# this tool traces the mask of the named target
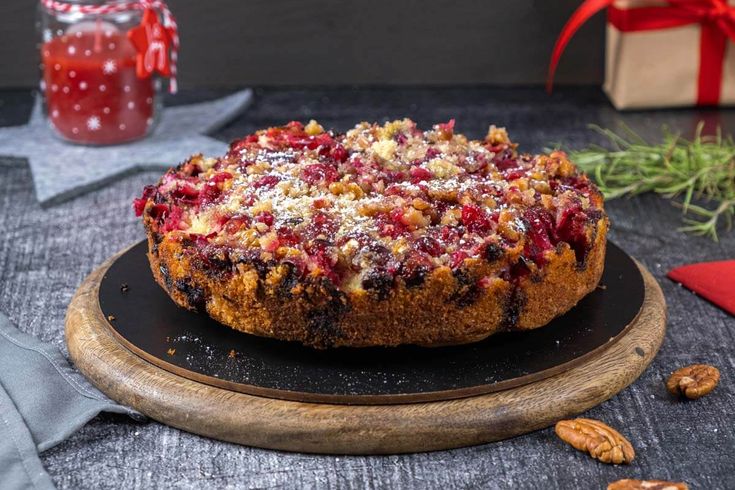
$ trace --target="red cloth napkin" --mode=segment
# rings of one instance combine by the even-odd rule
[[[679,283],[715,304],[735,316],[735,259],[734,260],[720,261],[699,263],[682,266],[672,270],[666,275],[671,279]]]

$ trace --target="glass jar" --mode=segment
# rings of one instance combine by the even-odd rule
[[[105,13],[89,13],[100,11],[97,7],[131,5],[130,1],[70,0],[55,1],[43,0],[39,3],[38,24],[40,36],[41,72],[40,91],[43,97],[45,114],[54,133],[68,142],[90,145],[110,145],[124,143],[142,138],[153,130],[161,105],[161,81],[155,76],[140,77],[136,72],[137,52],[127,33],[141,23],[142,10],[133,8],[105,9]]]

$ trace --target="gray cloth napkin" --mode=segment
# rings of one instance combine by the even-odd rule
[[[115,403],[106,397],[94,387],[81,375],[72,368],[58,349],[18,330],[4,314],[0,313],[0,480],[3,490],[34,488],[39,489],[54,488],[53,483],[41,464],[38,453],[58,444],[102,411],[129,415],[137,420],[144,420],[143,416],[134,410]]]

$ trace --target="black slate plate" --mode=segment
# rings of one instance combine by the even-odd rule
[[[448,399],[481,394],[526,384],[564,371],[603,350],[622,334],[636,317],[644,301],[643,279],[634,261],[618,247],[608,242],[605,271],[599,287],[570,311],[542,328],[531,331],[499,334],[475,344],[437,348],[405,346],[395,348],[339,349],[319,351],[294,343],[262,338],[235,331],[203,315],[179,308],[153,280],[146,255],[146,242],[141,242],[125,252],[110,266],[101,282],[99,293],[100,306],[105,317],[113,316],[111,331],[129,349],[156,365],[190,379],[249,394],[302,401],[341,403],[399,403]]]

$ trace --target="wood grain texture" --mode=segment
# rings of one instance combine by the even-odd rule
[[[474,445],[506,438],[549,426],[558,420],[584,411],[606,400],[633,382],[653,359],[664,337],[666,320],[666,307],[661,289],[647,270],[641,266],[646,292],[643,309],[627,333],[608,349],[564,373],[527,385],[490,394],[448,401],[393,405],[344,405],[305,403],[260,397],[226,390],[189,380],[163,370],[138,357],[118,343],[110,333],[98,303],[99,283],[114,257],[86,278],[70,303],[66,320],[66,340],[70,355],[76,365],[96,386],[115,400],[133,407],[154,419],[181,429],[222,440],[253,446],[302,452],[340,454],[386,454],[427,451]]]

